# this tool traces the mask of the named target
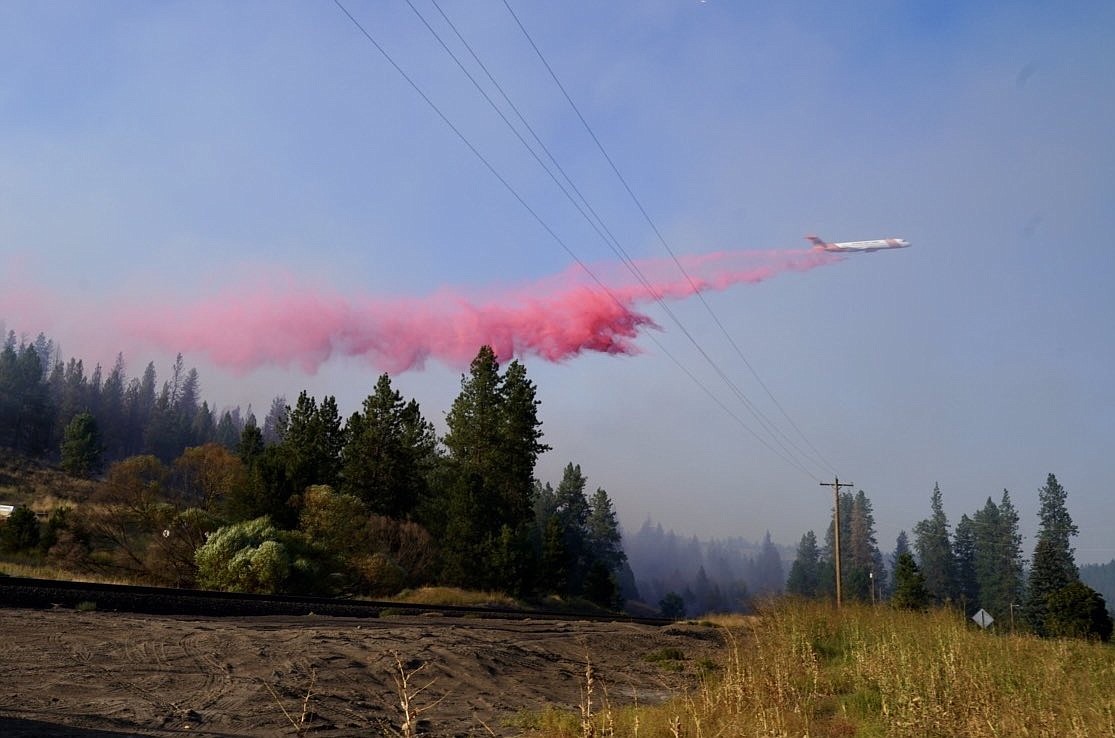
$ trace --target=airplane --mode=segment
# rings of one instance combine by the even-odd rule
[[[891,238],[875,240],[848,242],[827,243],[815,235],[810,235],[805,238],[814,244],[814,249],[833,252],[862,252],[867,253],[881,250],[905,248],[911,245],[908,241],[900,238]]]

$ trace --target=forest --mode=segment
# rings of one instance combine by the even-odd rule
[[[962,515],[951,533],[939,485],[935,485],[930,498],[930,516],[914,525],[912,542],[905,531],[899,532],[893,552],[885,562],[876,540],[871,502],[863,491],[840,493],[841,589],[845,600],[872,603],[887,600],[897,608],[919,610],[934,607],[956,608],[968,618],[982,610],[998,623],[998,630],[1027,631],[1042,636],[1095,637],[1107,642],[1112,634],[1112,618],[1101,585],[1110,586],[1111,565],[1077,568],[1070,538],[1078,533],[1067,507],[1067,492],[1052,473],[1039,490],[1040,524],[1032,559],[1024,560],[1018,514],[1006,489],[997,504],[990,496],[979,510]],[[786,582],[786,593],[807,598],[832,598],[836,590],[835,557],[837,535],[831,522],[821,546],[812,530],[802,536]]]
[[[122,355],[106,377],[99,365],[87,377],[81,360],[60,361],[54,344],[43,336],[29,342],[9,333],[0,354],[0,446],[55,463],[72,476],[96,479],[86,499],[56,508],[44,523],[26,508],[16,509],[0,531],[0,542],[8,553],[35,553],[70,568],[113,572],[137,581],[244,591],[382,594],[429,582],[536,597],[558,595],[616,608],[635,593],[613,505],[605,489],[590,490],[579,466],[569,463],[556,487],[534,480],[535,461],[544,450],[535,387],[520,362],[501,368],[489,346],[480,348],[446,417],[448,432],[439,438],[415,400],[404,400],[384,373],[359,410],[343,420],[333,396],[317,399],[303,392],[292,406],[277,397],[261,426],[252,414],[233,409],[215,413],[199,396],[199,375],[179,358],[160,387],[151,363],[140,378],[127,379]]]
[[[739,538],[708,540],[681,536],[649,520],[625,541],[611,499],[603,488],[592,490],[580,465],[568,463],[556,485],[535,478],[536,460],[545,451],[536,388],[518,360],[501,368],[491,347],[480,347],[445,418],[447,430],[440,437],[415,400],[405,400],[383,373],[358,411],[343,419],[333,395],[318,399],[302,392],[293,405],[276,396],[261,425],[250,408],[213,410],[200,396],[200,376],[179,355],[161,386],[151,362],[139,378],[128,378],[122,354],[106,376],[99,364],[87,376],[81,359],[62,360],[57,346],[42,333],[30,342],[9,332],[0,351],[0,447],[58,466],[73,478],[91,480],[77,498],[52,507],[44,521],[22,506],[0,528],[0,549],[7,554],[146,582],[242,591],[382,595],[430,583],[502,592],[525,598],[566,597],[614,610],[636,602],[674,617],[749,610],[756,599],[785,592],[799,597],[829,599],[835,596],[835,530],[831,521],[822,542],[809,530],[785,558],[768,534],[758,545]],[[841,593],[846,601],[889,602],[901,607],[955,606],[969,615],[981,607],[999,623],[1045,633],[1079,632],[1110,636],[1110,620],[1103,595],[1111,591],[1111,566],[1077,568],[1069,539],[1077,533],[1067,509],[1067,493],[1051,473],[1040,491],[1041,527],[1031,562],[1023,558],[1018,514],[1007,491],[958,521],[951,533],[939,487],[932,491],[929,516],[898,536],[893,553],[885,557],[878,546],[871,501],[863,491],[840,493]]]
[[[741,539],[699,542],[648,524],[625,542],[608,492],[591,488],[579,465],[569,462],[556,485],[535,479],[535,460],[545,451],[534,384],[518,361],[501,369],[490,347],[481,347],[446,417],[447,432],[439,437],[416,401],[403,399],[384,373],[358,411],[343,419],[334,397],[300,394],[293,405],[277,396],[260,424],[251,409],[214,409],[201,398],[199,374],[178,356],[161,385],[153,362],[137,377],[129,379],[122,354],[107,375],[99,364],[88,373],[81,359],[62,360],[58,345],[40,333],[33,341],[8,333],[0,355],[0,447],[59,467],[73,478],[89,480],[75,499],[56,506],[44,521],[20,508],[0,529],[0,547],[9,555],[137,581],[246,591],[383,594],[428,584],[497,590],[519,596],[577,598],[613,609],[644,599],[652,610],[666,604],[687,614],[748,609],[753,595],[780,591],[784,577],[780,554],[768,537],[760,547]],[[641,574],[638,584],[626,548]]]

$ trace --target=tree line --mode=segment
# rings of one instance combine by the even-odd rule
[[[567,466],[557,488],[535,481],[537,457],[545,451],[536,388],[522,364],[514,360],[502,370],[490,346],[480,348],[446,417],[447,433],[439,437],[415,400],[404,400],[384,373],[359,410],[343,420],[333,396],[317,399],[302,392],[292,407],[277,397],[261,428],[250,411],[244,419],[227,410],[218,421],[200,396],[197,370],[185,370],[180,356],[158,392],[152,364],[141,379],[126,380],[122,356],[105,380],[98,367],[87,380],[80,361],[46,363],[58,351],[46,338],[20,343],[10,333],[0,358],[0,444],[33,455],[59,459],[68,471],[91,476],[108,467],[78,516],[62,507],[46,522],[32,526],[22,512],[0,529],[0,544],[10,550],[34,551],[71,566],[123,570],[148,581],[239,590],[385,593],[420,584],[437,583],[530,596],[556,595],[586,598],[609,608],[636,594],[613,505],[605,489],[588,494],[587,479],[575,463]]]
[[[1067,493],[1052,473],[1038,493],[1040,503],[1038,536],[1028,569],[1024,560],[1018,514],[1006,489],[997,503],[989,497],[981,509],[961,517],[951,534],[939,485],[935,485],[930,498],[930,516],[914,525],[912,546],[905,531],[898,534],[889,577],[876,543],[870,501],[863,492],[841,494],[842,592],[851,600],[888,599],[897,607],[919,609],[932,605],[957,607],[969,616],[982,608],[1004,627],[1024,627],[1041,636],[1084,636],[1110,640],[1113,624],[1102,595],[1081,581],[1070,539],[1078,533],[1067,508]],[[834,536],[831,522],[824,547],[819,548],[812,530],[803,536],[786,584],[788,593],[809,597],[832,596],[834,589]]]
[[[99,363],[89,373],[82,358],[63,359],[59,345],[41,333],[32,341],[17,338],[14,331],[9,331],[0,350],[0,447],[11,448],[27,455],[63,461],[68,429],[71,437],[79,439],[89,433],[89,420],[95,421],[99,444],[95,453],[77,462],[76,471],[97,472],[101,465],[139,454],[151,454],[168,464],[186,448],[214,442],[232,450],[237,444],[247,419],[238,407],[215,412],[200,396],[200,379],[196,368],[186,368],[180,354],[170,369],[170,375],[160,386],[154,362],[148,363],[141,376],[128,378],[123,354],[118,354],[113,367],[106,373]],[[276,398],[273,414],[285,406],[285,398]],[[80,415],[87,415],[74,428],[70,427]]]

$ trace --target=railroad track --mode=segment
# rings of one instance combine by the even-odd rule
[[[285,595],[267,595],[201,590],[66,581],[0,576],[0,607],[43,609],[60,607],[75,608],[82,603],[91,603],[97,610],[152,614],[229,617],[260,616],[297,616],[314,615],[335,617],[370,618],[393,615],[435,614],[467,618],[532,619],[545,620],[577,620],[601,622],[626,622],[659,626],[671,624],[673,620],[612,614],[566,612],[550,610],[442,605],[420,605],[394,602]]]

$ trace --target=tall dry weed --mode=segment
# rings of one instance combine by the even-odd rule
[[[785,600],[771,605],[757,616],[727,628],[720,669],[694,675],[692,686],[667,704],[612,709],[608,729],[617,736],[671,737],[740,736],[966,736],[972,738],[1090,736],[1115,736],[1115,647],[1086,641],[1052,640],[982,631],[953,610],[924,613],[898,612],[887,607],[847,606],[840,612],[825,604]],[[541,735],[575,735],[559,730]]]

